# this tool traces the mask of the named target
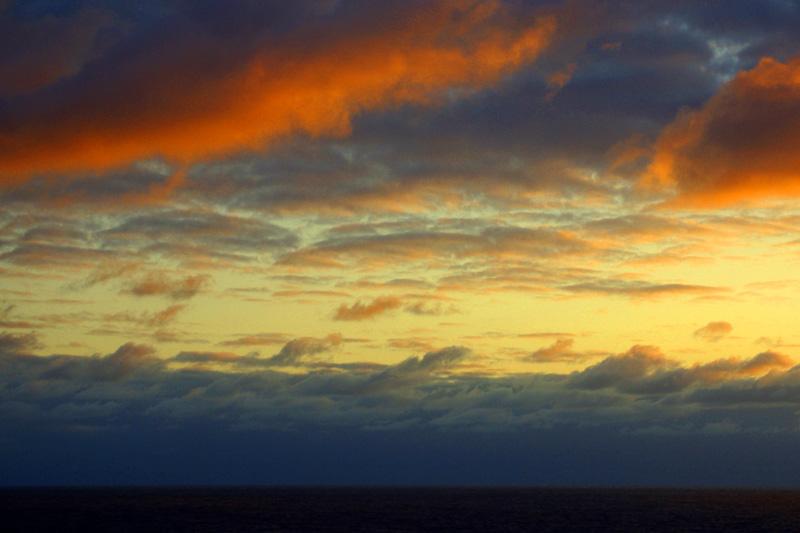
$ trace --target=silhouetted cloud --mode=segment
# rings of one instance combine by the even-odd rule
[[[342,334],[332,334],[322,339],[307,337],[294,339],[285,344],[278,354],[264,360],[263,364],[267,366],[294,366],[308,362],[308,358],[327,351],[342,343]]]
[[[572,374],[541,373],[475,376],[466,371],[473,352],[464,346],[452,346],[408,358],[393,365],[321,362],[317,357],[344,342],[340,336],[293,339],[271,358],[227,352],[183,351],[168,359],[158,358],[150,346],[127,343],[105,356],[31,355],[35,337],[3,335],[0,353],[0,401],[8,421],[24,414],[29,423],[44,429],[91,422],[99,427],[119,427],[134,418],[157,424],[180,425],[193,420],[213,419],[229,427],[257,422],[272,427],[303,422],[326,426],[372,427],[376,424],[407,424],[464,430],[562,426],[577,423],[641,430],[656,425],[696,423],[693,431],[731,420],[750,430],[771,432],[782,428],[771,424],[766,413],[800,405],[800,378],[789,357],[768,351],[748,359],[728,358],[688,367],[666,357],[656,347],[639,345]],[[741,404],[753,405],[752,421]],[[294,367],[292,372],[277,371],[281,367]]]

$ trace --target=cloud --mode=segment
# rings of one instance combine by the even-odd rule
[[[414,373],[421,372],[428,373],[438,371],[462,360],[470,353],[470,350],[462,346],[451,346],[440,350],[432,352],[427,352],[422,358],[414,357],[409,358],[400,363],[390,371],[396,373]]]
[[[84,5],[71,14],[59,17],[50,15],[32,20],[10,14],[8,8],[0,7],[0,96],[8,96],[32,91],[79,72],[87,62],[100,56],[125,33],[126,26],[114,13],[102,8]]]
[[[686,221],[674,218],[649,214],[636,213],[612,218],[606,218],[590,221],[585,224],[586,229],[617,238],[623,239],[628,243],[633,241],[643,243],[662,240],[678,240],[683,243],[692,238],[699,238],[709,234],[713,231],[709,226],[690,221]]]
[[[334,347],[340,345],[343,339],[341,334],[332,334],[322,339],[309,337],[303,337],[292,340],[285,344],[279,353],[263,361],[264,366],[298,366],[309,362],[309,357],[328,351]]]
[[[644,376],[652,370],[673,363],[666,359],[657,347],[636,345],[624,354],[609,357],[600,362],[572,375],[569,381],[569,386],[580,389],[595,390],[617,386]]]
[[[131,283],[127,290],[123,292],[137,296],[166,296],[174,300],[186,300],[192,298],[201,290],[209,285],[211,281],[211,276],[203,274],[194,276],[189,276],[182,279],[169,278],[162,273],[151,273],[144,278],[135,281]]]
[[[155,326],[163,326],[175,320],[177,316],[186,306],[184,305],[172,305],[157,313],[150,319],[149,324]]]
[[[63,244],[85,240],[86,236],[84,232],[78,229],[52,224],[44,224],[32,228],[26,231],[21,238],[22,241],[42,243]]]
[[[86,383],[101,382],[122,382],[139,371],[160,368],[160,361],[154,356],[155,350],[148,345],[129,343],[122,345],[114,352],[105,356],[95,355],[86,357],[57,355],[42,357],[26,354],[24,350],[35,338],[18,337],[10,339],[5,335],[0,338],[0,343],[11,344],[8,352],[2,351],[0,365],[4,366],[4,379],[20,379],[27,383],[38,381],[54,383],[62,381],[68,390],[79,391]],[[54,387],[52,391],[58,394],[60,387]]]
[[[577,65],[574,63],[570,63],[561,70],[555,72],[548,76],[547,83],[550,91],[546,96],[547,101],[552,100],[563,87],[572,79]]]
[[[771,351],[764,352],[760,353],[752,358],[741,363],[740,372],[744,374],[751,374],[756,375],[775,368],[787,368],[794,365],[793,360],[786,355]]]
[[[182,363],[237,363],[243,358],[240,356],[230,352],[204,352],[182,351],[173,357],[171,361]]]
[[[285,344],[287,341],[287,335],[279,333],[268,333],[264,334],[250,335],[227,341],[220,342],[219,345],[230,346],[252,346],[276,344]]]
[[[115,352],[104,357],[96,357],[88,358],[88,365],[89,375],[94,379],[102,381],[119,381],[125,379],[137,370],[153,364],[157,361],[153,356],[155,351],[152,347],[145,345],[139,345],[132,343],[127,343],[118,348]]]
[[[368,304],[364,304],[357,302],[349,307],[343,304],[338,308],[334,316],[334,320],[357,321],[368,319],[388,311],[402,306],[402,302],[399,297],[391,296],[382,296],[375,299]]]
[[[725,290],[724,288],[700,285],[677,283],[656,283],[643,281],[618,279],[596,282],[592,281],[563,286],[563,290],[573,293],[608,294],[635,297],[653,298],[673,294],[701,295],[717,293]]]
[[[524,360],[534,362],[546,362],[568,360],[572,359],[574,352],[571,350],[574,340],[570,338],[559,338],[551,345],[547,347],[539,349],[524,358]]]
[[[458,309],[453,305],[446,307],[442,306],[441,302],[437,302],[432,304],[422,301],[404,306],[404,311],[415,315],[424,316],[440,316],[440,315],[457,313]]]
[[[606,355],[601,352],[577,352],[572,349],[574,343],[574,339],[567,337],[559,337],[552,345],[541,348],[524,357],[523,360],[530,362],[544,363],[549,362],[573,362],[588,358]],[[519,337],[537,337],[550,336],[554,334],[531,334],[527,335],[519,335]]]
[[[433,346],[432,342],[428,339],[412,338],[393,338],[387,339],[388,345],[395,348],[405,349],[426,350],[430,350]]]
[[[449,0],[427,3],[361,5],[361,10],[344,9],[293,30],[246,42],[229,38],[189,19],[165,19],[170,31],[156,31],[128,40],[124,46],[69,81],[58,91],[33,93],[7,117],[10,125],[0,137],[0,169],[6,185],[20,184],[33,173],[107,169],[158,155],[173,161],[189,162],[271,144],[291,135],[342,136],[350,132],[352,118],[359,113],[383,110],[407,103],[430,104],[443,99],[452,88],[483,88],[536,59],[550,42],[556,29],[555,15],[520,12],[499,1]]]
[[[105,260],[118,259],[122,256],[130,255],[124,251],[114,255],[112,251],[79,246],[31,243],[23,243],[15,246],[12,250],[0,254],[0,260],[9,262],[30,268],[32,267],[46,269],[85,268]]]
[[[660,368],[651,374],[631,381],[622,385],[621,389],[627,392],[639,394],[667,394],[679,392],[698,383],[707,386],[722,382],[732,382],[738,379],[761,375],[774,370],[789,368],[793,366],[792,360],[787,356],[771,351],[767,351],[745,360],[733,357],[724,359],[718,359],[705,364],[696,364],[688,368]]]
[[[574,334],[563,332],[537,332],[533,333],[528,333],[511,335],[521,338],[542,338],[553,337],[566,338],[573,337]],[[507,335],[499,332],[492,332],[487,334],[491,336],[504,336]]]
[[[800,167],[800,154],[796,148],[799,136],[800,106],[800,55],[784,63],[766,56],[753,69],[740,72],[698,110],[684,110],[664,129],[654,145],[654,154],[641,183],[645,188],[674,187],[677,194],[667,205],[678,207],[717,208],[741,202],[751,202],[763,199],[800,196],[800,181],[796,170]]]
[[[555,230],[548,228],[531,228],[508,225],[492,225],[479,221],[465,221],[464,226],[434,228],[417,231],[375,235],[362,235],[324,240],[285,254],[276,261],[277,265],[293,268],[325,267],[332,268],[341,268],[352,262],[379,267],[394,266],[399,263],[440,261],[444,258],[500,261],[530,258],[555,258],[602,253],[602,250],[568,230]]]
[[[692,334],[696,337],[701,338],[710,342],[714,342],[718,341],[730,333],[733,328],[731,324],[727,322],[709,322],[707,325],[697,330]]]
[[[402,395],[412,392],[415,387],[436,381],[435,375],[440,372],[445,372],[471,354],[471,350],[462,346],[450,346],[439,350],[426,352],[422,358],[415,356],[410,357],[398,363],[354,380],[350,380],[345,386],[345,390],[351,394],[356,396],[385,394],[394,391]],[[324,386],[326,382],[322,381],[318,385]]]
[[[31,332],[27,334],[19,334],[5,333],[0,334],[0,353],[9,353],[24,352],[28,350],[36,348],[40,346],[38,339],[35,333]]]
[[[33,355],[26,352],[31,342],[17,337],[0,351],[0,406],[3,410],[2,425],[19,415],[28,427],[57,430],[91,424],[103,429],[143,423],[174,427],[212,419],[226,428],[261,426],[285,429],[308,423],[318,427],[386,427],[406,423],[418,428],[447,426],[454,430],[548,428],[587,424],[626,432],[654,426],[696,428],[730,419],[747,429],[769,431],[786,429],[779,416],[784,411],[795,412],[800,404],[800,376],[789,358],[769,351],[744,360],[729,358],[686,367],[667,358],[653,346],[633,346],[630,350],[570,374],[542,373],[476,376],[460,367],[472,352],[464,346],[452,346],[408,358],[392,366],[369,363],[341,364],[319,362],[317,357],[344,341],[338,334],[322,338],[299,338],[289,342],[272,358],[221,352],[183,351],[168,359],[155,358],[152,347],[128,343],[106,356]],[[292,372],[280,371],[280,367],[295,367]]]
[[[115,313],[109,313],[101,315],[103,322],[118,322],[127,323],[150,327],[160,327],[165,326],[175,321],[180,313],[186,308],[186,304],[176,304],[168,307],[160,311],[151,312],[143,311],[137,315],[128,310]]]
[[[381,296],[374,299],[369,303],[365,304],[359,301],[349,306],[342,304],[334,314],[334,320],[343,320],[356,321],[368,319],[401,307],[404,312],[419,316],[439,316],[447,314],[459,313],[458,309],[454,305],[444,306],[440,301],[432,302],[428,301],[438,299],[443,297],[432,295],[408,294],[401,298],[397,296]],[[373,287],[365,285],[371,288],[386,288],[393,284],[379,284]],[[411,303],[406,302],[417,298],[419,301]]]
[[[257,217],[238,216],[207,209],[166,209],[157,211],[140,213],[124,218],[112,227],[97,233],[107,247],[124,249],[134,247],[146,252],[175,257],[192,257],[198,262],[215,260],[246,261],[256,254],[267,253],[296,245],[299,238],[292,232]]]

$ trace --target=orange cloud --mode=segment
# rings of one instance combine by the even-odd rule
[[[701,295],[718,293],[728,289],[710,286],[675,283],[654,283],[643,281],[630,281],[622,279],[613,279],[605,281],[592,281],[574,284],[562,287],[566,291],[577,294],[590,294],[627,296],[633,298],[656,298],[671,295]]]
[[[726,359],[719,359],[703,365],[695,364],[691,369],[685,370],[693,381],[700,381],[707,384],[727,380],[734,379],[744,376],[751,376],[760,375],[775,369],[792,367],[794,363],[788,356],[772,351],[765,351],[751,358],[743,360],[733,357]]]
[[[559,338],[551,345],[537,350],[525,358],[526,361],[539,362],[545,362],[571,360],[576,355],[572,348],[574,340],[570,338]]]
[[[177,315],[187,306],[183,305],[172,305],[160,312],[156,313],[154,317],[150,320],[150,324],[156,326],[162,326],[176,319]]]
[[[127,292],[137,296],[143,296],[164,295],[176,300],[190,299],[209,284],[211,278],[207,275],[203,275],[189,276],[183,279],[173,279],[169,278],[162,273],[152,273],[143,279],[133,283]]]
[[[768,350],[757,355],[743,362],[740,367],[739,371],[744,374],[757,375],[776,368],[787,368],[791,367],[795,364],[792,359],[784,354]]]
[[[716,342],[731,332],[733,328],[731,324],[727,322],[709,322],[707,325],[697,330],[692,334],[695,336],[712,342]]]
[[[664,129],[654,145],[654,155],[642,181],[644,188],[675,187],[677,195],[668,205],[678,207],[720,207],[740,202],[772,198],[800,196],[800,120],[800,55],[785,63],[764,57],[754,69],[741,72],[714,95],[699,111],[682,111],[674,122]]]
[[[202,35],[190,46],[184,42],[167,50],[145,50],[142,60],[94,81],[81,80],[69,91],[35,93],[10,116],[11,124],[0,135],[0,173],[6,186],[22,183],[35,173],[100,170],[123,165],[142,158],[162,157],[179,164],[265,146],[290,135],[348,135],[353,117],[362,112],[382,110],[406,103],[431,104],[444,97],[444,92],[453,87],[481,88],[536,59],[552,38],[556,28],[555,14],[541,14],[534,20],[513,11],[501,1],[447,0],[422,3],[381,11],[376,7],[351,20],[329,25],[318,24],[280,42],[266,41],[245,60],[232,61],[227,73],[209,72],[196,58],[209,56],[211,62],[221,54],[212,53],[220,43],[204,42]]]
[[[559,91],[570,82],[574,74],[576,67],[576,63],[570,63],[564,68],[549,75],[547,79],[547,85],[550,90],[546,96],[546,100],[551,101]]]
[[[392,296],[383,296],[377,298],[368,304],[364,304],[357,302],[350,307],[343,304],[337,310],[334,316],[334,320],[345,320],[354,321],[368,319],[387,311],[400,307],[403,304],[400,298]]]

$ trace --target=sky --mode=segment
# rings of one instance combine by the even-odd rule
[[[118,1],[4,0],[0,2],[0,485],[147,484],[428,484],[795,486],[800,440],[800,201],[800,4],[785,0],[698,2],[671,0],[340,0]]]

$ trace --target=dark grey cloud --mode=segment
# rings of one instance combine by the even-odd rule
[[[0,5],[0,74],[0,97],[6,97],[35,90],[55,82],[62,78],[77,74],[88,62],[101,56],[117,41],[124,36],[128,27],[116,13],[102,7],[89,5],[75,6],[71,13],[26,16],[21,5],[27,2],[21,2],[6,6]]]
[[[647,431],[653,427],[683,427],[687,433],[701,432],[706,425],[733,420],[742,430],[787,431],[786,426],[769,424],[768,412],[780,418],[778,411],[800,403],[800,377],[788,358],[768,351],[745,360],[731,358],[688,367],[666,358],[654,347],[634,346],[626,353],[610,356],[584,370],[567,374],[532,373],[507,376],[481,376],[462,372],[459,367],[473,356],[470,350],[461,346],[452,346],[405,359],[393,365],[323,362],[317,358],[341,342],[337,335],[322,339],[294,339],[271,358],[222,352],[182,352],[169,359],[158,358],[151,347],[129,343],[105,356],[32,355],[29,351],[36,348],[35,337],[4,334],[0,354],[0,401],[11,420],[25,419],[44,430],[90,423],[110,429],[126,423],[186,424],[211,418],[229,428],[258,427],[284,430],[304,424],[388,430],[391,426],[436,427],[453,431],[506,431],[527,428],[554,428],[577,424],[603,425],[616,431]],[[283,372],[274,369],[281,366],[307,367],[303,371]],[[751,419],[743,404],[762,412]]]
[[[56,399],[61,393],[68,391],[78,392],[87,385],[96,382],[121,382],[142,370],[160,368],[159,360],[154,357],[154,350],[151,346],[128,343],[120,347],[113,353],[103,356],[75,356],[57,355],[41,357],[26,354],[19,349],[31,343],[30,339],[18,337],[15,342],[19,345],[3,353],[3,379],[12,383],[16,392],[25,395],[25,387],[37,381],[49,382],[54,385],[51,391]],[[47,392],[34,394],[34,397],[43,393],[46,398]]]
[[[264,364],[268,366],[295,366],[307,362],[309,357],[328,351],[342,342],[342,336],[339,334],[332,334],[322,339],[306,337],[294,339],[283,346],[279,353],[265,360]]]
[[[95,174],[77,173],[68,180],[55,180],[42,177],[36,177],[18,187],[0,191],[0,203],[11,206],[44,205],[55,208],[62,204],[77,204],[90,206],[94,210],[105,211],[126,210],[148,203],[137,199],[145,198],[149,190],[164,185],[174,169],[162,161],[154,159],[149,161],[143,161],[124,169],[114,169],[103,174],[101,178]]]
[[[257,352],[242,356],[227,352],[181,352],[170,360],[180,363],[208,363],[227,364],[244,368],[259,367],[263,368],[270,367],[323,366],[318,357],[321,353],[329,352],[343,342],[342,334],[331,334],[323,338],[307,337],[299,337],[286,342],[279,352],[271,357],[261,358]],[[236,341],[220,343],[227,346],[249,346],[276,343],[276,340],[286,336],[267,336],[245,337]]]
[[[0,337],[0,353],[22,353],[37,347],[39,344],[37,337],[33,332],[26,334],[14,334],[4,332]]]
[[[344,237],[324,240],[288,253],[279,258],[275,264],[294,267],[342,266],[352,261],[379,264],[396,264],[401,262],[428,261],[431,257],[461,259],[491,262],[505,257],[528,258],[552,258],[603,253],[592,244],[570,233],[549,228],[534,228],[505,225],[488,225],[480,221],[469,221],[464,228],[433,228],[423,231]]]
[[[421,359],[414,357],[408,359],[399,364],[395,368],[395,372],[400,373],[431,372],[435,371],[453,364],[465,358],[471,351],[463,346],[452,346],[438,351],[426,353]]]
[[[118,284],[123,292],[139,296],[162,294],[177,299],[188,299],[211,284],[209,275],[148,268],[144,259],[169,258],[181,262],[181,266],[229,266],[249,263],[273,256],[296,246],[300,240],[295,232],[284,228],[264,218],[226,214],[208,209],[182,209],[146,208],[139,212],[121,209],[119,213],[94,213],[88,217],[66,210],[37,215],[34,210],[23,209],[10,215],[0,230],[0,261],[33,271],[39,269],[70,268],[89,272],[84,282],[72,282],[71,289],[82,289],[100,283],[112,282]]]
[[[584,226],[587,230],[615,237],[628,238],[638,238],[646,240],[664,239],[669,240],[679,240],[685,243],[688,239],[708,236],[712,231],[709,226],[693,221],[688,221],[657,215],[639,213],[610,218],[605,218],[588,221]]]
[[[16,245],[9,251],[0,254],[0,260],[27,267],[34,267],[48,269],[58,269],[68,267],[87,267],[97,263],[126,256],[130,258],[135,256],[128,252],[115,253],[108,250],[79,246],[33,243],[24,243]]]
[[[205,210],[165,210],[143,215],[134,215],[116,226],[103,231],[99,234],[108,244],[120,246],[129,243],[137,245],[145,241],[154,247],[170,243],[178,243],[187,241],[201,245],[207,245],[214,251],[248,252],[252,253],[265,252],[295,244],[298,240],[291,232],[279,226],[263,220],[214,212]]]

